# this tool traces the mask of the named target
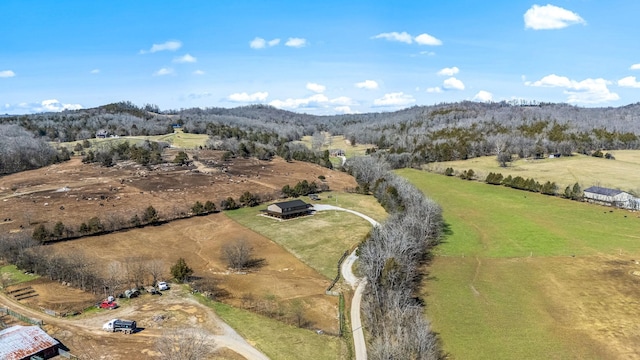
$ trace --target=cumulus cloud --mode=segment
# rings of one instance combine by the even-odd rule
[[[473,98],[473,100],[478,101],[485,102],[489,102],[493,101],[493,94],[489,92],[482,90],[481,89]]]
[[[182,43],[179,41],[174,40],[159,44],[153,44],[151,48],[148,50],[141,50],[140,53],[142,54],[149,53],[153,53],[161,51],[175,51],[182,47]]]
[[[268,92],[256,92],[252,94],[249,94],[245,92],[240,93],[233,93],[228,96],[228,100],[234,102],[250,103],[251,102],[264,102],[268,96]]]
[[[274,38],[276,39],[273,39],[267,42],[267,44],[271,47],[278,45],[280,43],[280,39],[278,38]]]
[[[195,75],[203,75],[206,73],[202,70],[198,70],[200,69],[196,70],[192,73]]]
[[[451,77],[443,81],[443,88],[449,90],[463,90],[466,88],[465,87],[464,83],[460,80],[454,77]]]
[[[251,48],[256,49],[262,49],[268,47],[272,47],[277,45],[280,43],[280,39],[278,38],[273,39],[268,41],[262,38],[258,37],[255,37],[249,44]]]
[[[426,89],[426,92],[431,93],[441,93],[442,91],[443,90],[439,87],[431,87]]]
[[[618,80],[617,85],[621,87],[625,87],[640,88],[640,82],[637,81],[635,76],[629,76]]]
[[[444,76],[452,76],[458,73],[459,73],[459,68],[455,67],[448,68],[444,68],[437,72],[437,75]]]
[[[345,105],[355,105],[355,103],[351,98],[344,96],[339,96],[341,97],[334,98],[328,101],[332,104],[339,105],[347,106]]]
[[[101,72],[100,69],[94,69],[89,72],[92,74],[99,74]]]
[[[307,40],[303,38],[289,38],[285,44],[285,46],[299,48],[303,47],[307,45]]]
[[[355,85],[357,88],[373,90],[373,89],[377,89],[379,85],[378,84],[376,81],[372,80],[364,80],[366,81],[356,83]]]
[[[404,94],[403,92],[398,92],[394,93],[389,93],[385,94],[382,98],[375,99],[373,103],[374,107],[398,107],[405,106],[410,104],[415,103],[416,100],[412,96],[408,94]]]
[[[534,5],[524,13],[525,28],[529,28],[537,30],[561,29],[576,24],[586,24],[586,21],[576,13],[553,5],[548,4],[544,6]]]
[[[538,87],[556,87],[565,88],[564,92],[568,97],[566,102],[573,103],[580,103],[593,104],[619,100],[619,95],[610,91],[607,86],[610,82],[601,78],[595,79],[589,78],[578,82],[563,76],[552,74],[534,82],[527,81],[524,85]]]
[[[347,114],[353,113],[353,112],[350,107],[351,106],[339,106],[334,108],[334,110],[337,112]]]
[[[640,70],[640,63],[636,64],[631,65],[630,70]]]
[[[426,33],[424,33],[415,37],[414,41],[420,45],[422,45],[437,46],[442,45],[442,41]]]
[[[171,68],[161,68],[152,75],[157,76],[161,76],[170,75],[174,74],[174,70]]]
[[[3,112],[15,114],[39,113],[46,112],[58,112],[66,110],[76,110],[84,108],[79,104],[72,104],[62,103],[56,99],[50,99],[37,103],[22,103],[15,105],[9,104],[5,104],[2,110]]]
[[[391,32],[387,33],[381,33],[372,37],[372,39],[385,39],[389,41],[402,42],[402,43],[411,44],[415,41],[418,45],[428,45],[433,46],[442,45],[442,41],[428,34],[424,33],[419,35],[415,37],[406,32]]]
[[[17,74],[11,70],[3,70],[5,71],[0,71],[0,78],[6,78],[13,77]]]
[[[277,99],[270,102],[269,104],[277,108],[286,109],[296,109],[315,108],[328,109],[333,105],[335,110],[340,108],[344,109],[347,108],[351,105],[355,105],[355,103],[350,97],[343,96],[331,99],[323,94],[315,94],[305,98],[289,98],[285,100],[281,100]]]
[[[306,89],[310,90],[317,93],[323,93],[326,89],[327,88],[323,85],[322,85],[315,83],[307,83],[306,85]]]
[[[197,62],[197,59],[189,54],[188,53],[183,56],[175,58],[173,60],[174,63],[193,63]]]

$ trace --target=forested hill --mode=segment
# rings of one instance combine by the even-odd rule
[[[155,105],[136,106],[128,101],[95,108],[62,112],[0,117],[0,126],[17,125],[32,133],[36,139],[62,142],[92,138],[101,128],[116,136],[157,135],[172,131],[172,124],[180,124],[186,132],[209,134],[220,142],[227,139],[246,140],[276,147],[288,141],[298,140],[303,136],[326,131],[334,135],[342,135],[359,143],[375,144],[394,166],[407,166],[418,163],[466,158],[501,153],[510,153],[524,157],[555,153],[570,154],[574,152],[588,153],[603,149],[640,149],[640,103],[616,108],[582,108],[564,104],[552,104],[518,105],[505,102],[495,103],[464,102],[429,106],[417,106],[394,112],[321,116],[295,113],[264,105],[254,105],[229,109],[224,108],[188,109],[162,111]],[[0,137],[0,147],[16,144]],[[13,130],[7,133],[17,134],[22,132]]]

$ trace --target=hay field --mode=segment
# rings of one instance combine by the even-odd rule
[[[640,302],[640,222],[637,213],[582,203],[414,170],[405,169],[397,171],[442,205],[447,226],[443,242],[435,250],[435,256],[429,268],[429,278],[424,282],[422,295],[427,304],[426,314],[441,337],[445,351],[454,359],[628,359],[640,357],[638,342],[640,315],[636,310]]]
[[[562,192],[565,187],[578,182],[583,189],[594,185],[619,189],[640,195],[640,183],[637,176],[640,172],[640,150],[618,150],[610,152],[617,160],[610,160],[583,155],[578,155],[553,159],[534,160],[530,159],[518,159],[505,168],[501,168],[496,160],[495,156],[489,156],[464,160],[426,164],[423,169],[442,173],[446,168],[450,167],[459,172],[469,169],[473,169],[479,179],[483,180],[489,172],[500,173],[505,177],[509,175],[527,178],[533,178],[541,183],[548,181],[556,182]]]

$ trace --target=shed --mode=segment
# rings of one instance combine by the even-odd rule
[[[584,198],[586,201],[608,206],[612,206],[624,208],[629,208],[631,204],[635,199],[634,196],[626,192],[620,190],[607,188],[597,186],[593,186],[584,190]]]
[[[107,138],[109,134],[107,130],[103,129],[101,129],[96,132],[96,138]]]
[[[0,359],[9,360],[25,360],[39,357],[43,359],[48,359],[57,356],[60,343],[45,332],[39,326],[24,326],[16,325],[0,331]]]
[[[268,215],[284,219],[307,215],[312,211],[314,205],[308,204],[301,200],[290,200],[292,201],[280,202],[269,205],[265,211]]]

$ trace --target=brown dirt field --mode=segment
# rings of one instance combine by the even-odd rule
[[[127,221],[135,214],[141,215],[146,207],[152,205],[159,213],[160,218],[174,217],[176,213],[185,212],[197,201],[211,200],[220,208],[220,202],[230,196],[237,200],[242,193],[249,191],[273,199],[284,185],[293,185],[302,180],[321,182],[317,177],[323,174],[330,189],[337,190],[356,187],[354,179],[345,173],[330,170],[316,165],[298,161],[287,162],[280,158],[269,161],[262,161],[254,159],[234,159],[228,162],[221,161],[221,151],[197,151],[201,169],[207,163],[212,173],[200,172],[196,167],[176,166],[169,164],[147,167],[130,162],[124,162],[109,168],[102,167],[96,164],[83,164],[78,156],[70,161],[35,170],[0,177],[0,233],[26,231],[30,234],[36,224],[44,224],[51,230],[58,220],[77,231],[79,224],[97,215],[105,225],[123,220]],[[172,158],[173,149],[165,157]]]
[[[51,281],[43,278],[39,278],[30,282],[7,287],[6,293],[27,287],[31,287],[36,292],[29,295],[37,295],[23,300],[17,300],[21,303],[36,308],[52,310],[58,313],[66,314],[67,313],[79,312],[95,304],[101,297],[86,292],[72,287],[64,286],[60,283]],[[20,295],[20,292],[15,293]]]
[[[167,276],[169,267],[182,257],[190,267],[194,269],[194,276],[212,280],[230,295],[222,300],[236,306],[240,306],[242,295],[251,294],[258,299],[272,295],[281,300],[300,299],[306,304],[306,315],[313,325],[329,333],[338,333],[337,314],[337,298],[323,294],[330,281],[303,263],[294,256],[272,241],[236,223],[222,213],[174,221],[164,225],[148,227],[122,232],[47,245],[54,251],[68,252],[81,252],[96,260],[96,267],[106,269],[110,263],[116,261],[124,265],[129,261],[147,261],[160,258],[165,264]],[[255,256],[266,260],[266,265],[242,275],[228,272],[225,261],[220,257],[223,244],[238,239],[245,239],[255,250]]]

